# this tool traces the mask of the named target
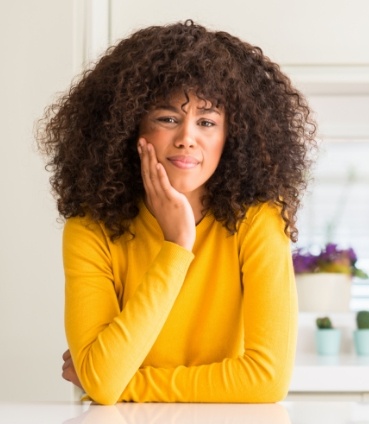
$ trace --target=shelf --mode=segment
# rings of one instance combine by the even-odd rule
[[[290,388],[290,392],[369,392],[369,357],[359,357],[355,355],[342,355],[335,357],[327,357],[310,354],[303,355],[299,354],[297,358],[293,376]]]
[[[299,332],[296,359],[294,371],[290,387],[290,392],[298,393],[299,392],[344,392],[369,393],[369,356],[358,356],[354,350],[352,334],[355,327],[355,313],[329,314],[336,326],[342,330],[342,336],[341,351],[339,355],[335,356],[321,356],[316,354],[315,347],[315,318],[320,314],[310,313],[299,313]]]

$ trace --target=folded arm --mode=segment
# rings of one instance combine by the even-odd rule
[[[238,234],[240,238],[239,252],[243,284],[244,352],[236,358],[225,358],[219,362],[194,366],[178,366],[170,368],[148,366],[142,367],[145,358],[160,332],[180,290],[193,254],[169,242],[164,242],[163,246],[134,295],[120,312],[116,294],[113,287],[109,254],[102,237],[96,235],[82,236],[84,246],[68,242],[68,237],[80,239],[75,231],[87,231],[69,224],[66,229],[66,268],[67,282],[66,305],[66,325],[68,340],[76,370],[82,384],[89,396],[99,403],[111,404],[118,401],[159,402],[274,402],[283,399],[287,392],[292,370],[295,350],[297,319],[296,296],[289,241],[283,231],[283,224],[277,209],[264,206]]]
[[[290,243],[283,230],[283,222],[277,208],[264,205],[245,229],[245,234],[240,233],[240,260],[242,268],[244,295],[243,303],[244,319],[244,353],[236,358],[226,358],[221,362],[188,367],[180,366],[169,369],[165,368],[146,367],[139,369],[120,397],[120,401],[197,402],[274,402],[282,400],[287,393],[293,367],[296,341],[297,317],[297,304],[294,275],[292,265]]]
[[[67,222],[64,232],[64,263],[66,278],[66,291],[65,324],[67,338],[75,369],[81,384],[88,395],[98,403],[113,404],[117,402],[121,394],[141,365],[159,334],[164,324],[183,283],[188,268],[193,258],[193,253],[171,242],[164,242],[157,256],[139,284],[135,293],[127,302],[121,311],[114,287],[109,251],[104,236],[96,223],[87,226],[78,219],[73,219]]]

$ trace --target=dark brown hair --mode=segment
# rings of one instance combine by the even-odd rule
[[[69,91],[47,109],[39,127],[38,138],[39,147],[49,156],[47,168],[52,172],[51,183],[60,214],[65,218],[89,214],[93,219],[104,222],[113,239],[128,231],[131,220],[139,213],[138,205],[145,195],[140,172],[140,162],[136,147],[139,125],[144,115],[155,102],[181,90],[185,93],[193,92],[199,97],[225,108],[228,132],[225,147],[218,168],[207,183],[207,195],[203,200],[204,208],[209,210],[233,234],[239,220],[245,217],[248,207],[259,202],[272,202],[280,206],[286,232],[293,241],[297,241],[296,215],[307,180],[310,158],[309,153],[314,146],[315,126],[310,116],[310,110],[304,98],[291,84],[289,78],[282,73],[278,65],[269,60],[258,47],[253,46],[225,32],[210,31],[190,21],[171,25],[150,27],[139,31],[110,48],[92,69],[85,71]]]

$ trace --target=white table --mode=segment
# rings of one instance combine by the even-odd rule
[[[266,404],[262,405],[244,404],[119,404],[112,406],[101,406],[75,402],[65,403],[18,403],[0,402],[0,424],[7,424],[164,424],[276,424],[369,424],[369,403],[343,402],[313,402],[297,401],[295,402],[283,402],[279,404]]]

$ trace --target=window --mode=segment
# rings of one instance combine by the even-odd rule
[[[314,180],[304,200],[304,205],[299,215],[299,227],[300,231],[298,247],[307,246],[311,247],[320,246],[328,242],[337,243],[343,247],[353,247],[359,259],[357,265],[369,274],[369,141],[359,140],[352,140],[346,141],[333,140],[322,143],[319,157],[314,174]],[[369,309],[369,280],[355,279],[353,284],[351,309],[355,311],[361,309]]]

